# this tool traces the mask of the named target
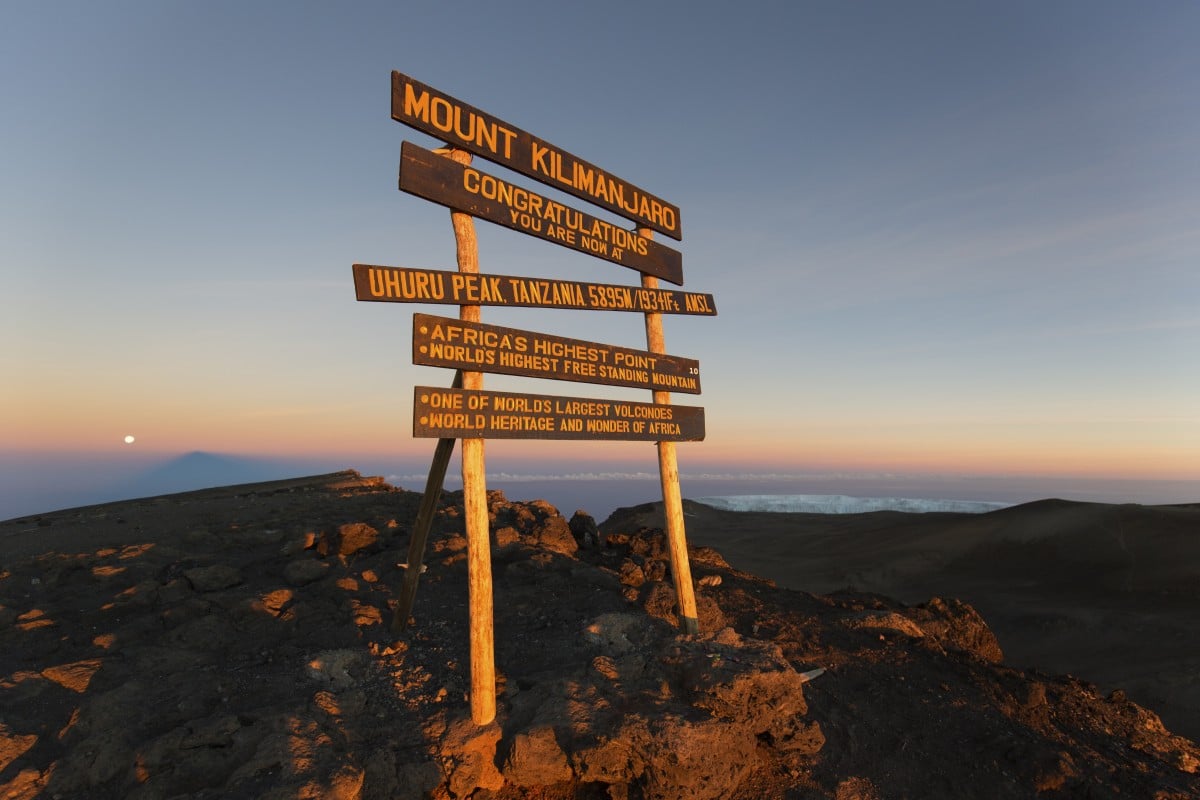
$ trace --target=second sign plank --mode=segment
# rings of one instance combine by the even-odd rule
[[[424,314],[413,314],[413,364],[541,378],[697,394],[701,392],[698,360],[528,331]]]
[[[402,142],[399,180],[401,190],[490,222],[626,267],[682,285],[682,254],[657,242],[516,185],[455,162],[409,142]]]

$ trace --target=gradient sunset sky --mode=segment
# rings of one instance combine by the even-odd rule
[[[6,455],[214,452],[329,459],[331,469],[389,457],[419,462],[434,446],[410,433],[413,384],[449,384],[451,372],[410,365],[411,312],[453,314],[453,308],[355,302],[351,263],[454,269],[454,241],[446,209],[396,190],[400,142],[438,143],[390,119],[390,73],[394,68],[535,134],[681,207],[683,263],[686,289],[714,294],[719,317],[666,317],[667,351],[700,360],[704,394],[674,401],[707,408],[707,441],[679,446],[680,469],[845,470],[1200,480],[1200,4],[1189,2],[955,2],[264,3],[7,3],[0,28],[0,298],[0,437]],[[478,221],[482,271],[631,284],[633,271]],[[601,469],[608,464],[655,466],[651,445],[611,443],[489,442],[490,470]],[[483,321],[633,347],[646,346],[640,315],[485,307]],[[486,376],[491,389],[648,400],[645,391]],[[485,163],[480,168],[556,197],[552,191]]]

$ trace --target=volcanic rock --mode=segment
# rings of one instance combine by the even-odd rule
[[[447,493],[434,520],[410,626],[398,639],[386,627],[404,571],[419,495],[349,472],[56,512],[0,525],[6,553],[0,588],[0,797],[163,798],[447,798],[564,800],[568,798],[874,800],[889,798],[1145,797],[1166,800],[1200,796],[1200,749],[1120,692],[1105,693],[1079,678],[1008,666],[987,621],[970,605],[943,594],[910,605],[864,590],[808,594],[735,569],[711,546],[691,549],[701,633],[681,635],[672,572],[661,529],[646,524],[612,527],[601,540],[579,513],[569,522],[546,502],[516,503],[490,492],[498,707],[496,720],[480,727],[471,721],[466,548],[460,493]]]

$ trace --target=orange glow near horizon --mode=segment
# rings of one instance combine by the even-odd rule
[[[1200,480],[1200,470],[1193,452],[1183,445],[1136,448],[1059,442],[1033,447],[1021,442],[979,441],[934,444],[904,441],[840,442],[832,439],[795,444],[784,442],[711,442],[681,443],[678,447],[680,472],[708,470],[712,465],[747,473],[779,473],[824,471],[994,475],[999,476],[1044,475],[1155,480]],[[263,431],[252,437],[229,433],[221,435],[168,435],[143,426],[135,445],[126,445],[120,435],[78,437],[74,441],[32,437],[8,438],[8,452],[127,458],[166,457],[196,451],[265,458],[334,459],[344,467],[356,467],[346,459],[422,460],[432,455],[435,440],[413,439],[407,431],[378,436],[343,431],[320,436],[269,436]],[[504,471],[527,470],[540,461],[557,466],[577,463],[581,472],[621,471],[643,461],[646,472],[658,469],[652,443],[591,442],[584,456],[577,443],[489,441],[490,468]]]
[[[760,421],[710,415],[707,441],[678,445],[680,470],[697,472],[706,464],[748,473],[833,471],[995,475],[1047,475],[1154,480],[1200,480],[1200,445],[1187,422],[1133,425],[1091,423],[921,422],[886,420],[857,424],[843,418],[827,423],[790,421],[769,429]],[[269,458],[335,459],[344,468],[357,459],[423,460],[432,454],[434,439],[413,439],[409,409],[401,402],[387,412],[375,401],[348,408],[236,408],[236,397],[205,406],[203,397],[173,404],[141,406],[135,414],[115,398],[91,400],[84,406],[59,394],[23,405],[22,414],[8,415],[0,430],[5,451],[52,455],[73,453],[133,459],[198,451]],[[656,457],[651,443],[596,441],[581,450],[581,443],[528,440],[497,440],[488,442],[489,469],[535,471],[529,464],[574,465],[582,472],[628,469],[630,463],[644,463],[646,472],[656,470]]]

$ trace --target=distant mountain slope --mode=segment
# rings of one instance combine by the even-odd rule
[[[199,451],[193,451],[174,458],[136,475],[128,484],[129,498],[280,479],[296,474],[296,465],[283,460],[264,459]]]
[[[181,455],[125,454],[120,458],[98,453],[76,453],[12,455],[0,461],[0,519],[34,515],[54,510],[192,490],[287,478],[294,475],[326,472],[345,466],[316,459],[272,459],[195,451]]]
[[[889,511],[855,514],[732,512],[685,500],[685,520],[689,544],[715,546],[736,567],[774,580],[782,586],[821,594],[842,589],[873,592],[916,604],[935,596],[960,598],[983,613],[1011,663],[1079,675],[1108,688],[1123,687],[1130,696],[1162,713],[1169,724],[1200,738],[1200,651],[1194,642],[1200,641],[1200,504],[1153,506],[1100,504],[1048,499],[981,514],[911,514]],[[603,531],[662,526],[661,503],[619,509],[599,526]]]

